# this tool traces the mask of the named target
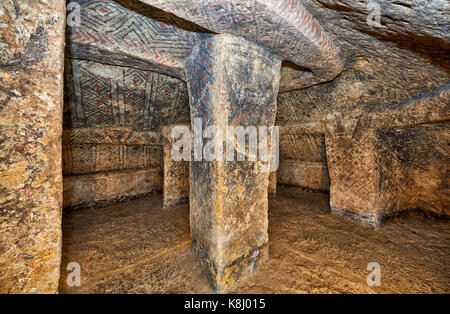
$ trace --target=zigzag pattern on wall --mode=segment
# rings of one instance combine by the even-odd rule
[[[65,123],[66,127],[76,128],[97,127],[129,127],[134,130],[149,131],[158,131],[161,125],[184,123],[189,123],[189,109],[186,84],[179,80],[162,74],[123,67],[110,66],[87,61],[72,60],[67,71],[68,82],[67,86],[69,94]]]
[[[114,145],[92,144],[65,144],[63,147],[63,170],[65,175],[72,175],[124,170],[135,169],[142,169],[155,168],[162,169],[162,146],[132,145]]]
[[[184,59],[188,56],[199,37],[198,33],[186,30],[198,30],[199,28],[191,25],[187,22],[176,18],[172,15],[147,5],[133,1],[91,0],[78,0],[81,6],[81,26],[68,27],[69,53],[75,56],[87,56],[91,55],[97,57],[93,61],[99,61],[98,56],[103,55],[102,51],[120,55],[122,64],[126,56],[148,61],[158,67],[162,65],[171,68],[183,68]],[[132,62],[131,65],[138,66],[139,62]],[[177,26],[171,25],[172,22]]]
[[[449,173],[448,166],[450,162],[450,151],[449,146],[450,140],[448,123],[438,123],[426,125],[410,126],[402,128],[385,128],[379,129],[375,132],[376,136],[377,167],[379,171],[379,187],[385,205],[390,212],[394,212],[409,209],[426,209],[440,215],[448,212],[450,201]]]

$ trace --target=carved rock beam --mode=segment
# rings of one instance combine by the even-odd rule
[[[143,2],[173,14],[217,33],[227,33],[243,37],[274,52],[284,60],[288,60],[304,69],[304,71],[286,67],[283,69],[280,87],[280,91],[285,91],[304,88],[332,80],[343,71],[344,62],[339,49],[325,32],[319,24],[305,8],[301,1],[293,0],[189,0],[140,0]]]
[[[68,39],[67,52],[71,58],[88,60],[120,66],[129,66],[145,70],[153,71],[185,80],[184,66],[187,57],[199,40],[201,28],[188,23],[184,19],[197,24],[213,32],[234,34],[266,47],[275,52],[283,59],[293,63],[295,67],[287,66],[282,68],[280,87],[281,92],[309,87],[333,79],[342,72],[344,64],[340,51],[318,23],[299,1],[279,0],[266,1],[258,0],[235,1],[207,0],[186,1],[176,0],[140,0],[142,2],[164,10],[127,8],[112,0],[78,0],[81,5],[81,25],[68,28],[67,35]],[[164,11],[170,12],[183,19],[176,19]]]
[[[326,134],[325,138],[328,167],[330,178],[330,206],[333,213],[348,216],[369,226],[374,227],[379,226],[383,218],[393,213],[393,205],[386,201],[386,195],[381,188],[383,180],[387,180],[381,175],[382,168],[389,169],[393,167],[385,166],[388,158],[385,154],[379,156],[377,131],[386,128],[399,128],[450,121],[449,109],[450,99],[450,84],[448,83],[441,87],[408,100],[386,111],[375,112],[365,115],[348,115],[344,117],[338,113],[330,117],[325,123]],[[398,200],[401,195],[395,195]]]

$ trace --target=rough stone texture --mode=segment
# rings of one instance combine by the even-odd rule
[[[449,7],[448,1],[428,1],[416,0],[404,1],[382,0],[373,1],[381,5],[381,20],[382,28],[372,27],[366,21],[369,14],[367,7],[368,1],[348,0],[303,0],[314,17],[321,22],[324,28],[336,42],[345,57],[345,69],[334,81],[306,89],[280,94],[278,102],[277,124],[282,125],[298,123],[309,123],[323,121],[327,115],[337,111],[345,114],[357,110],[364,112],[378,111],[398,104],[408,99],[438,87],[449,81],[449,62],[450,40],[448,34],[449,17],[448,13]]]
[[[61,159],[62,108],[63,104],[63,60],[65,16],[64,2],[55,0],[39,1],[21,1],[3,0],[0,5],[0,203],[0,293],[57,293],[60,272],[61,248],[62,167]]]
[[[145,195],[154,191],[158,191],[162,189],[162,179],[161,168],[148,169],[121,171],[106,172],[93,174],[72,176],[64,176],[63,186],[64,188],[64,207],[89,207],[102,205],[113,203],[122,200]]]
[[[327,159],[331,183],[330,192],[330,204],[332,212],[348,214],[373,226],[378,226],[383,218],[402,210],[413,209],[420,209],[440,215],[448,215],[449,200],[448,193],[448,169],[449,149],[448,126],[450,102],[450,85],[447,84],[437,89],[426,93],[420,97],[413,98],[390,109],[363,115],[342,117],[342,115],[329,116],[325,127],[327,131],[326,140]]]
[[[162,127],[163,142],[164,140],[163,149],[164,171],[163,176],[164,180],[163,195],[163,201],[164,207],[174,206],[180,204],[188,202],[189,198],[189,161],[175,161],[172,157],[172,149],[173,143],[179,139],[173,139],[172,134],[173,128],[181,125],[172,125]]]
[[[371,1],[345,0],[303,0],[310,5],[310,10],[314,12],[316,17],[322,21],[325,29],[336,35],[337,41],[345,46],[356,38],[355,33],[360,32],[360,41],[355,43],[355,48],[364,52],[369,43],[369,35],[375,40],[386,44],[385,49],[371,52],[379,57],[386,52],[386,48],[395,46],[406,51],[402,53],[409,56],[406,52],[410,51],[420,56],[425,60],[429,61],[448,72],[450,64],[448,58],[450,37],[448,31],[449,18],[448,13],[450,6],[447,0],[434,0],[430,1],[422,0],[382,0],[372,1],[380,6],[380,27],[375,27],[368,25],[367,20],[369,13],[373,11],[366,5]],[[347,47],[342,47],[345,52]]]
[[[412,126],[401,128],[388,128],[378,129],[375,134],[376,140],[375,144],[378,169],[378,179],[381,198],[386,209],[385,216],[401,211],[415,209],[424,209],[439,216],[450,216],[450,180],[449,176],[450,154],[449,144],[450,140],[450,125],[446,123]]]
[[[269,173],[261,172],[262,161],[253,162],[248,160],[244,162],[208,161],[192,161],[190,173],[190,213],[192,246],[202,267],[215,290],[221,292],[228,291],[241,277],[251,273],[267,258],[268,250],[267,222],[268,191],[267,193]],[[245,40],[229,35],[219,35],[204,40],[194,51],[188,61],[186,70],[189,90],[192,122],[196,118],[201,118],[205,126],[214,125],[225,134],[226,126],[273,126],[275,122],[276,104],[276,96],[278,91],[281,62],[268,51]]]
[[[199,27],[175,17],[171,14],[154,8],[136,1],[124,0],[76,0],[81,6],[81,25],[67,29],[67,36],[69,40],[67,51],[71,58],[95,61],[118,66],[124,66],[144,70],[149,70],[181,78],[186,77],[183,69],[186,59],[199,39],[199,34],[193,31],[201,31]]]
[[[269,178],[268,193],[269,197],[276,197],[277,183],[277,172],[272,172],[269,174]]]
[[[325,148],[325,142],[323,133],[315,133],[319,127],[308,127],[298,128],[292,127],[281,127],[280,146],[280,164],[278,174],[278,182],[281,184],[296,186],[315,191],[329,191],[329,180],[328,171]]]
[[[291,160],[280,162],[278,173],[278,183],[280,184],[300,187],[312,191],[329,191],[330,185],[329,181],[328,168],[326,164],[310,162],[302,162]]]

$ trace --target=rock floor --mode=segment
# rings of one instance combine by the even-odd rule
[[[448,220],[441,220],[415,213],[411,213],[390,219],[377,230],[367,229],[344,218],[329,214],[327,194],[305,192],[291,187],[278,187],[277,198],[269,200],[269,216],[270,260],[253,275],[241,281],[231,293],[450,293],[450,224]],[[60,284],[60,293],[213,293],[189,248],[189,206],[185,205],[163,209],[161,194],[97,209],[81,209],[63,213],[63,255]],[[69,262],[78,262],[81,267],[81,287],[67,287],[66,279],[69,272],[66,268]],[[367,268],[369,262],[378,262],[381,267],[381,287],[367,287],[366,278],[370,272]]]

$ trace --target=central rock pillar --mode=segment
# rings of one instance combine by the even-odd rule
[[[250,137],[252,126],[259,130],[259,126],[274,127],[276,112],[276,103],[279,86],[281,61],[269,51],[242,38],[226,34],[206,37],[194,50],[187,62],[186,69],[190,101],[192,126],[194,135],[200,132],[203,137],[194,136],[194,152],[190,170],[190,207],[191,245],[213,288],[219,293],[228,291],[244,276],[251,274],[268,256],[268,195],[269,173],[262,169],[271,162],[262,161],[260,155],[255,162],[251,153],[237,149],[240,154],[246,156],[245,161],[239,161],[238,154],[234,154],[234,161],[229,161],[226,137],[227,129],[240,126],[247,130],[247,148],[252,145]],[[206,160],[204,154],[208,149],[211,140],[204,137],[215,138],[214,160]],[[216,137],[207,129],[212,126],[214,127]],[[271,155],[272,147],[269,134],[269,149]],[[223,140],[216,136],[220,133],[223,135]],[[232,147],[236,148],[235,142],[231,141]]]

